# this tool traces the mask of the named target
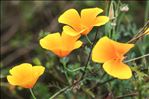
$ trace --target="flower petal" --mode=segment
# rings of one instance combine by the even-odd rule
[[[24,72],[29,75],[31,75],[32,71],[31,73],[32,65],[28,63],[23,63],[21,64],[16,66],[11,69],[9,70],[11,71],[9,71],[11,75],[13,75],[17,77],[21,77],[23,75],[19,75],[24,73],[21,72]]]
[[[98,14],[102,13],[104,11],[102,9],[98,8],[88,8],[81,10],[81,21],[83,25],[88,26],[93,25],[94,22]]]
[[[81,36],[80,35],[76,36],[71,36],[67,34],[64,32],[63,32],[61,37],[62,39],[61,38],[62,45],[61,49],[64,50],[73,50],[73,48],[77,39]]]
[[[33,70],[34,77],[37,78],[44,73],[45,69],[45,67],[41,66],[35,66],[31,69]]]
[[[49,50],[51,50],[56,49],[61,46],[60,43],[61,45],[60,38],[60,33],[56,32],[58,33],[49,34],[45,37],[40,40],[40,44],[42,48]]]
[[[120,61],[115,60],[111,60],[106,62],[103,64],[103,69],[110,75],[119,79],[127,79],[131,78],[132,74],[132,72],[128,65],[125,64]]]
[[[115,49],[111,41],[108,37],[102,37],[96,44],[93,49],[92,54],[92,60],[96,62],[102,63],[115,58],[116,56],[116,55]]]
[[[109,17],[105,16],[98,16],[96,19],[95,24],[94,22],[94,26],[100,26],[105,24],[109,21]]]
[[[74,29],[69,26],[64,26],[63,28],[63,32],[64,32],[69,35],[72,36],[76,36],[80,35],[81,32],[84,32],[82,31],[78,32],[74,30]]]
[[[76,30],[78,30],[80,28],[80,24],[81,20],[79,15],[77,11],[74,9],[70,9],[66,11],[59,17],[58,22],[69,25],[70,26],[71,26]]]
[[[133,46],[134,48],[134,44],[121,43],[111,40],[111,42],[112,42],[114,46],[116,51],[118,51],[116,52],[123,55],[126,54]]]
[[[8,75],[7,78],[8,82],[12,85],[17,85],[18,83],[14,77],[10,75]]]
[[[83,42],[79,40],[80,41],[76,41],[75,44],[74,49],[76,49],[80,47],[82,47],[80,46],[84,43]]]

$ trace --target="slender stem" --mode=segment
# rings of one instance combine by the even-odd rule
[[[130,43],[131,43],[138,40],[138,39],[142,37],[147,33],[143,33],[147,30],[147,28],[149,25],[149,19],[144,26],[132,39],[127,42]]]
[[[80,83],[86,80],[87,79],[84,79],[80,80],[77,82],[69,86],[67,86],[57,92],[48,99],[53,99],[57,97],[59,95],[65,92],[65,91],[70,89],[74,87]],[[108,82],[115,80],[117,78],[114,78],[110,79],[101,83],[97,83],[99,84],[99,86],[106,84]],[[98,85],[97,84],[97,86],[98,86]]]
[[[132,93],[125,95],[116,97],[116,99],[124,99],[125,97],[129,97],[138,96],[138,93]]]
[[[149,52],[148,54],[143,55],[139,57],[134,58],[126,61],[124,62],[126,63],[140,59],[145,57],[149,56]]]
[[[85,36],[88,42],[92,45],[92,43],[88,37],[87,35]]]
[[[144,19],[145,23],[148,19],[149,15],[149,1],[147,1],[145,11],[145,19],[144,17],[145,21]]]
[[[92,46],[91,44],[91,49],[86,63],[85,68],[81,77],[80,80],[82,80],[86,72],[89,62],[91,55],[92,50],[95,43],[96,37],[97,39],[98,30],[99,29],[97,29],[94,39]]]
[[[53,99],[60,94],[70,88],[72,87],[68,86],[60,90],[50,97],[49,99]]]
[[[101,83],[99,83],[99,86],[103,85],[116,79],[117,78],[112,78],[108,80]]]
[[[79,67],[75,69],[70,69],[66,67],[66,70],[70,72],[75,72],[80,70],[84,70],[84,67]]]
[[[29,89],[31,94],[33,98],[33,99],[37,99],[34,94],[32,89],[31,88]]]
[[[67,73],[67,71],[66,62],[62,62],[62,64],[64,68],[64,73],[67,81],[70,85],[69,77]]]
[[[78,84],[84,81],[85,79],[81,80],[80,81],[73,84],[69,86],[67,86],[57,92],[48,99],[53,99],[67,90],[71,89],[72,88]]]

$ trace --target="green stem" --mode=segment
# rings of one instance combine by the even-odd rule
[[[79,67],[75,69],[70,69],[66,67],[65,68],[66,70],[70,72],[75,72],[80,70],[84,70],[84,67]]]
[[[145,19],[144,17],[145,21],[144,19],[145,23],[148,19],[149,15],[149,1],[147,0],[146,4],[145,13]]]
[[[66,63],[62,63],[65,70],[65,72],[64,73],[68,83],[70,84],[69,77],[67,73],[67,70]]]
[[[88,42],[92,45],[92,43],[88,37],[87,35],[85,36]]]
[[[67,89],[69,89],[69,86],[68,86],[60,90],[50,97],[49,99],[54,99],[55,97],[62,93],[62,92],[66,91]],[[71,87],[70,88],[71,88]]]
[[[116,99],[123,99],[127,97],[133,97],[138,96],[138,93],[132,93],[128,94],[121,96],[116,97]]]
[[[33,98],[33,99],[37,99],[34,94],[32,89],[31,88],[29,89],[31,94]]]
[[[142,56],[138,57],[125,61],[125,63],[126,63],[140,59],[145,57],[149,56],[149,52],[148,54],[146,54]]]
[[[96,31],[94,39],[93,44],[91,44],[91,50],[90,50],[88,58],[86,63],[85,66],[83,73],[80,79],[81,80],[82,80],[86,73],[86,72],[89,62],[91,56],[92,50],[96,40],[98,33],[99,29],[97,27],[97,31]]]

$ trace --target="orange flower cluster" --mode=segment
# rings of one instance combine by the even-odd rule
[[[85,35],[86,35],[91,31],[94,26],[99,26],[103,25],[109,21],[109,18],[106,16],[96,16],[99,14],[102,12],[103,12],[103,10],[99,8],[86,8],[88,9],[84,9],[81,11],[81,15],[79,15],[77,11],[74,9],[70,9],[66,11],[59,17],[58,21],[61,23],[68,24],[63,27],[63,31],[61,35],[58,32],[53,34],[50,34],[40,40],[40,44],[42,48],[49,50],[57,55],[57,56],[62,57],[68,56],[73,50],[79,48],[82,44],[83,43],[79,40],[80,34]]]
[[[86,35],[92,30],[94,26],[100,26],[106,24],[109,20],[110,19],[106,16],[99,16],[97,15],[104,11],[103,10],[99,8],[89,8],[81,10],[80,16],[79,13],[74,9],[70,9],[65,12],[59,17],[58,21],[61,23],[66,24],[63,28],[63,32],[61,34],[58,32],[50,34],[49,34],[40,40],[40,44],[42,48],[49,50],[55,54],[60,57],[64,57],[69,55],[73,50],[78,48],[82,46],[82,41],[78,40],[79,39],[81,35]],[[94,47],[92,51],[92,60],[95,62],[104,63],[103,65],[103,69],[110,75],[117,78],[122,79],[126,79],[131,78],[132,74],[131,70],[128,65],[127,65],[122,62],[124,58],[124,54],[126,54],[134,45],[135,44],[131,44],[119,43],[110,39],[107,37],[102,37],[97,43]],[[32,65],[28,63],[24,63],[17,66],[16,66],[10,70],[10,75],[7,76],[8,81],[10,84],[20,86],[26,88],[32,88],[35,84],[38,79],[43,73],[45,69],[43,66],[32,66]],[[148,32],[148,28],[147,30],[146,34]]]
[[[42,48],[49,50],[54,53],[58,56],[60,57],[64,57],[70,54],[73,50],[78,48],[82,45],[82,41],[78,40],[79,39],[81,35],[79,34],[86,35],[91,31],[94,26],[99,26],[103,25],[109,21],[109,18],[106,16],[96,16],[99,14],[102,12],[103,12],[103,10],[99,8],[89,8],[87,9],[83,9],[81,12],[81,16],[79,16],[78,12],[74,9],[72,9],[68,10],[61,15],[58,20],[61,23],[67,24],[67,25],[63,27],[63,31],[61,34],[58,32],[50,34],[49,34],[40,40],[40,44]],[[40,75],[42,75],[45,69],[43,66],[32,66],[32,65],[28,63],[24,63],[17,66],[16,66],[10,70],[10,75],[7,76],[7,79],[10,84],[20,86],[26,88],[32,88],[38,79]]]

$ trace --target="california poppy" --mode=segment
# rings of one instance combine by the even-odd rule
[[[106,37],[101,38],[94,47],[92,53],[92,59],[94,62],[103,63],[104,63],[103,65],[103,69],[110,75],[117,78],[122,79],[129,79],[132,75],[131,69],[130,69],[128,65],[127,65],[122,62],[124,58],[124,54],[125,54],[135,45],[133,44],[120,43],[112,40],[105,36]]]
[[[11,71],[9,71],[11,75],[8,75],[7,78],[8,82],[12,85],[16,85],[24,88],[32,88],[35,84],[38,79],[44,72],[45,68],[42,66],[32,66],[31,64],[27,63],[23,63],[21,64],[16,66],[11,69],[9,70]]]
[[[50,34],[49,34],[45,37],[40,40],[40,43],[41,47],[51,51],[60,57],[64,57],[68,55],[75,49],[79,48],[82,44],[83,43],[79,40],[76,40],[80,37],[79,36],[75,36],[75,37],[70,36],[63,32],[61,36],[59,32],[56,33]]]
[[[109,18],[106,16],[96,16],[99,14],[103,12],[103,10],[99,8],[88,8],[81,10],[81,15],[78,14],[80,13],[76,12],[78,11],[74,9],[70,9],[66,11],[59,17],[58,21],[61,23],[65,24],[67,25],[63,27],[63,31],[68,34],[74,36],[82,34],[82,35],[86,35],[91,31],[94,26],[99,26],[103,25],[109,21]]]

